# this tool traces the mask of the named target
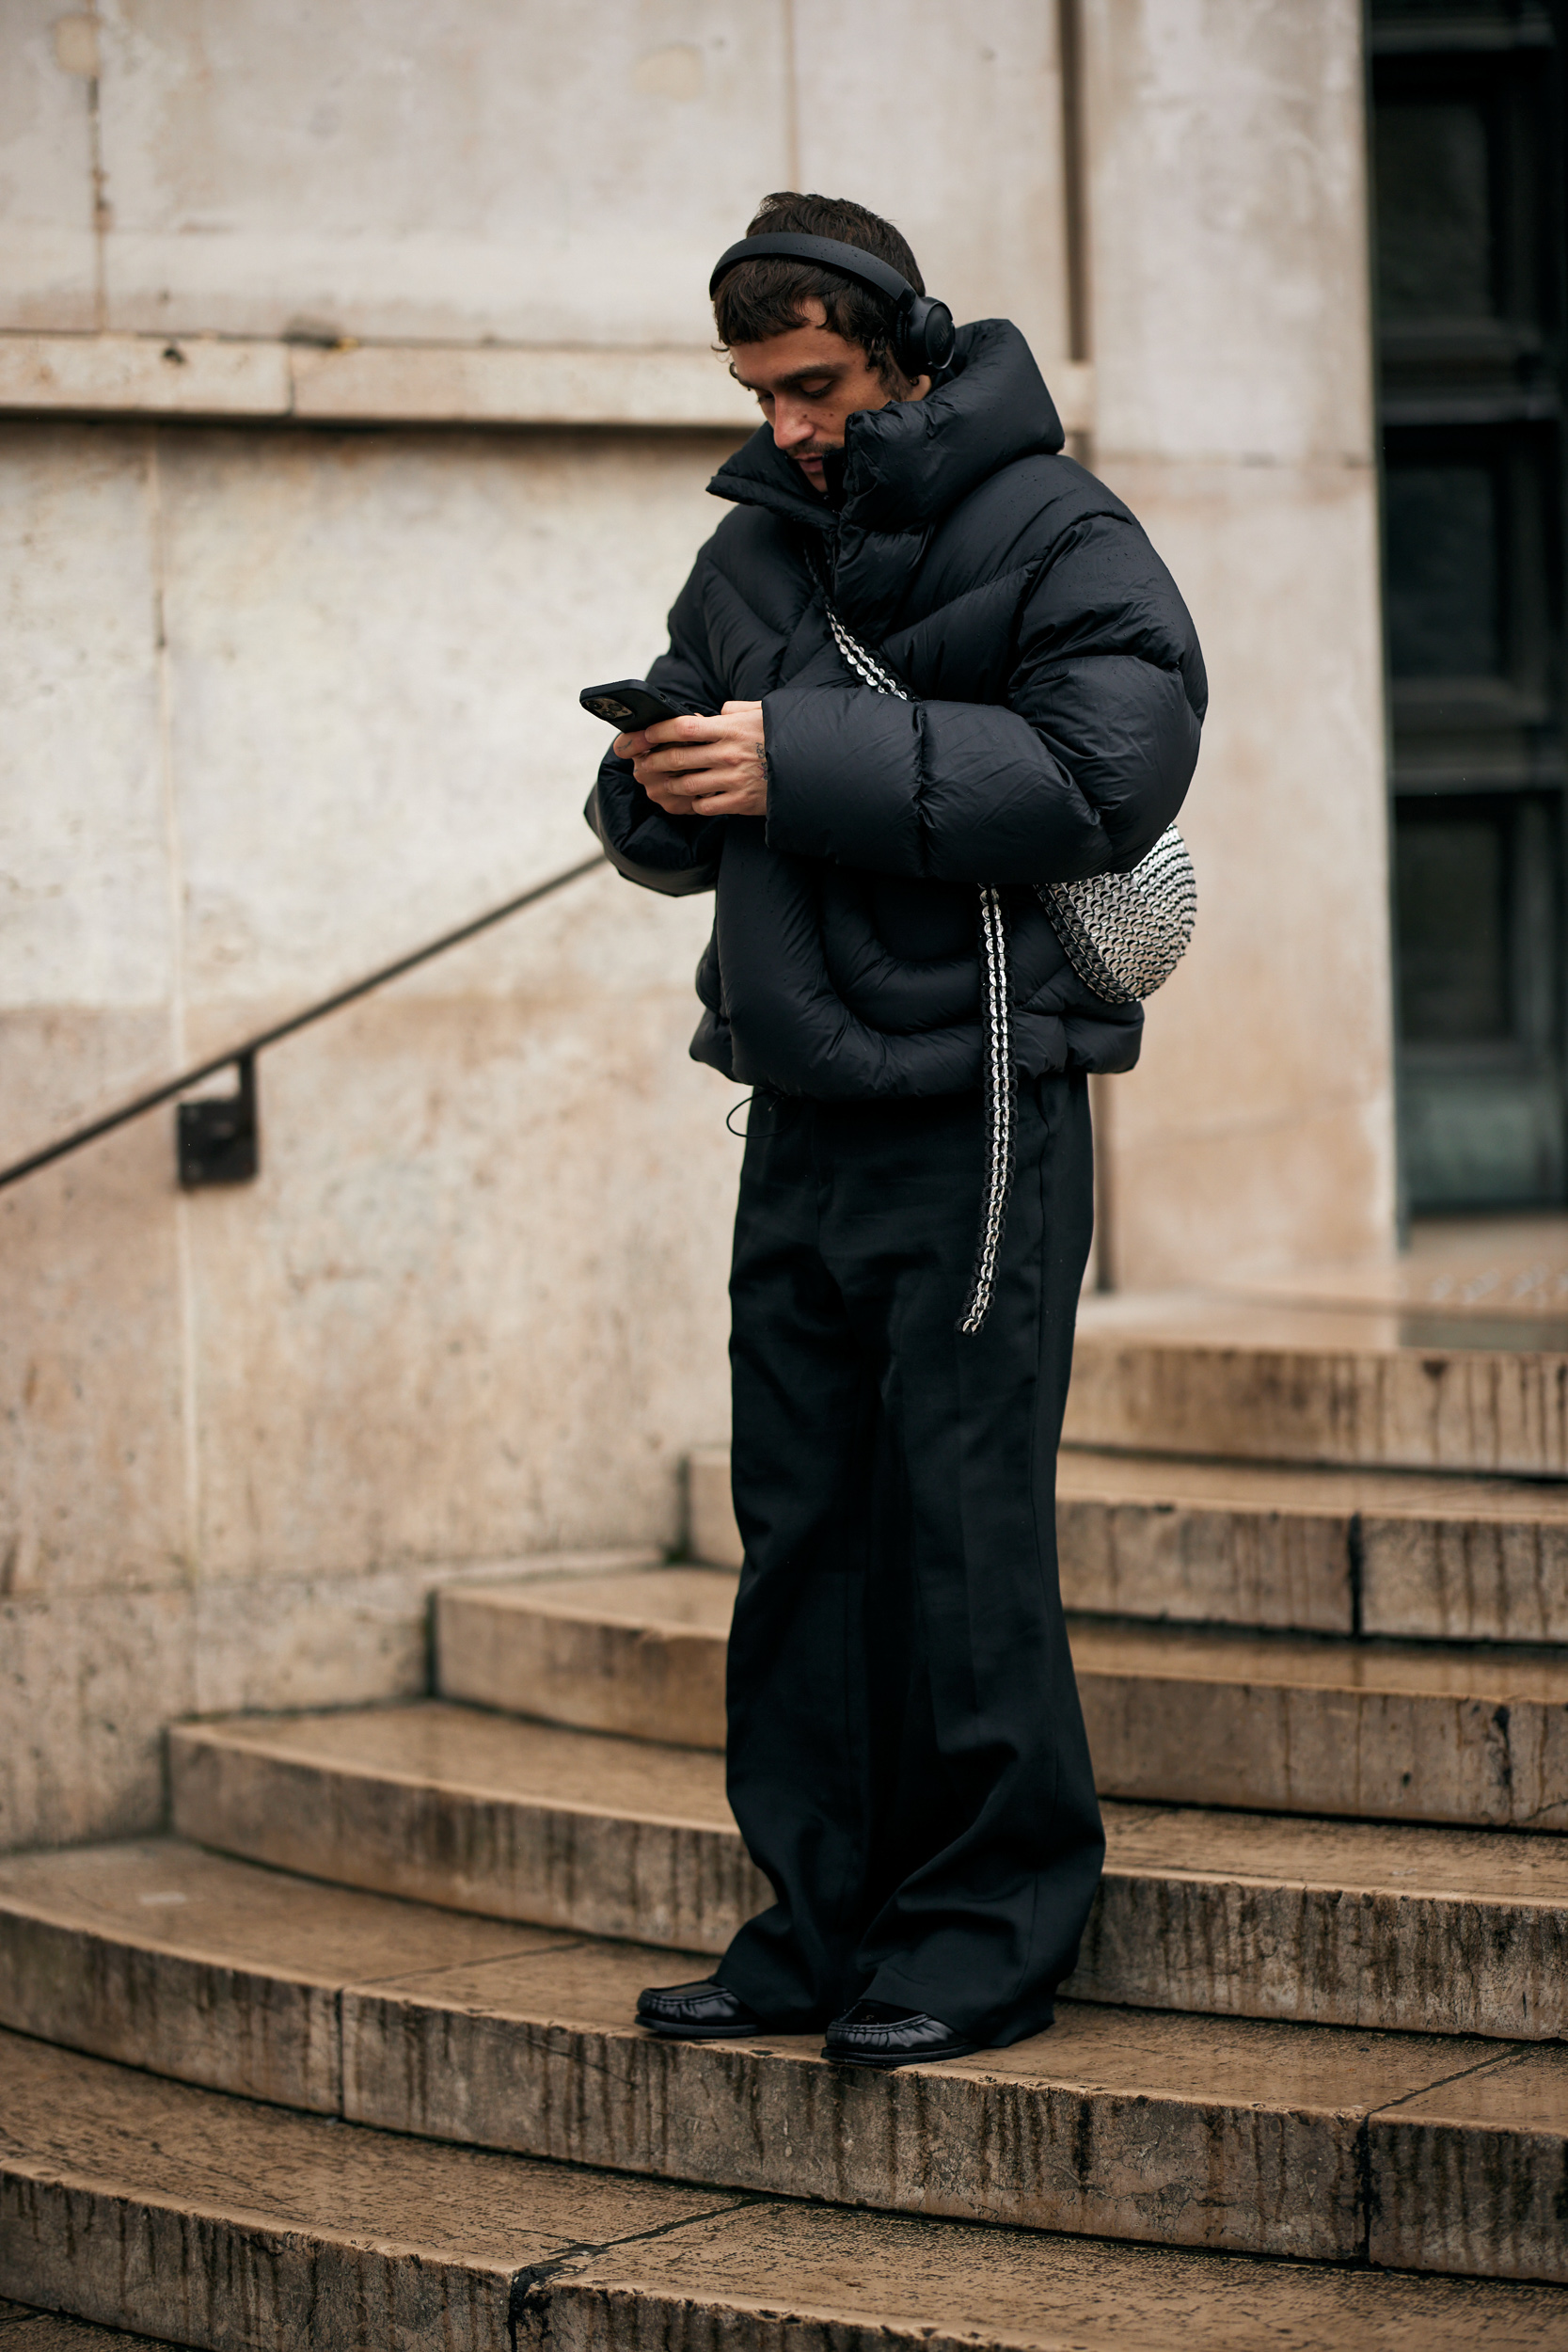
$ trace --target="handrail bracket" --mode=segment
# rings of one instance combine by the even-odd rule
[[[180,1102],[176,1106],[178,1168],[181,1185],[188,1189],[249,1182],[259,1174],[260,1152],[256,1053],[244,1051],[236,1057],[237,1087],[231,1094]]]

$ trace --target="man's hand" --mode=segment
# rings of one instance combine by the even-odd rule
[[[719,716],[682,715],[638,732],[617,736],[613,748],[618,755],[632,759],[635,778],[655,804],[674,817],[765,816],[767,807],[767,777],[761,702],[726,702]]]

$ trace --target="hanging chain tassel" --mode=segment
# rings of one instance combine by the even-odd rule
[[[1015,1147],[1015,1085],[1011,1040],[1011,1007],[1006,925],[1000,891],[992,885],[978,885],[982,985],[982,1063],[987,1155],[974,1273],[957,1329],[970,1337],[981,1331],[990,1309],[1012,1180]],[[830,628],[837,648],[853,674],[877,691],[908,701],[911,697],[891,672],[851,635],[832,604],[822,574],[818,571]]]

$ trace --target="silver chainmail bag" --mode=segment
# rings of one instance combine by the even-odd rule
[[[1125,873],[1109,872],[1083,881],[1036,886],[1073,970],[1099,996],[1116,1005],[1140,1001],[1154,993],[1171,975],[1190,943],[1196,916],[1196,879],[1192,858],[1179,828],[1172,823],[1140,863]]]
[[[1190,941],[1197,912],[1196,873],[1182,835],[1173,823],[1135,868],[1074,882],[1035,885],[1073,970],[1098,996],[1115,1005],[1140,1001],[1167,980]],[[1006,923],[1000,889],[981,883],[978,887],[982,984],[983,1086],[988,1147],[974,1271],[957,1327],[972,1337],[982,1329],[991,1303],[1013,1171],[1014,1141],[1011,1002]],[[845,626],[821,583],[829,627],[841,655],[853,673],[874,691],[909,701],[908,691]]]

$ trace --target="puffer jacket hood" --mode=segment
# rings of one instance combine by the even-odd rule
[[[605,759],[586,814],[612,861],[629,879],[673,895],[717,888],[716,930],[697,976],[705,1014],[691,1051],[738,1082],[823,1098],[956,1092],[979,1086],[981,1048],[974,883],[1003,884],[1011,939],[1016,1061],[1025,1073],[1129,1068],[1137,1056],[1142,1009],[1106,1005],[1073,974],[1032,885],[1134,865],[1177,814],[1195,766],[1206,690],[1196,633],[1173,583],[1128,509],[1066,455],[1058,415],[1022,336],[1006,321],[981,321],[959,331],[953,362],[925,398],[849,417],[837,503],[818,497],[763,425],[708,485],[736,507],[706,545],[670,616],[671,646],[646,673],[675,702],[708,710],[730,699],[762,702],[769,780],[768,818],[673,818],[654,806],[613,754]],[[840,655],[828,626],[823,586],[845,622],[909,689],[907,702],[867,689]]]
[[[852,415],[847,421],[842,491],[836,511],[806,485],[799,466],[777,449],[770,427],[763,424],[708,485],[713,495],[769,507],[838,542],[837,601],[847,611],[855,573],[875,566],[879,554],[903,567],[923,548],[932,525],[990,475],[1018,457],[1060,453],[1065,437],[1055,406],[1022,336],[1006,321],[974,324],[959,331],[952,362],[923,401],[899,402]],[[857,616],[871,628],[877,616],[858,604]]]

